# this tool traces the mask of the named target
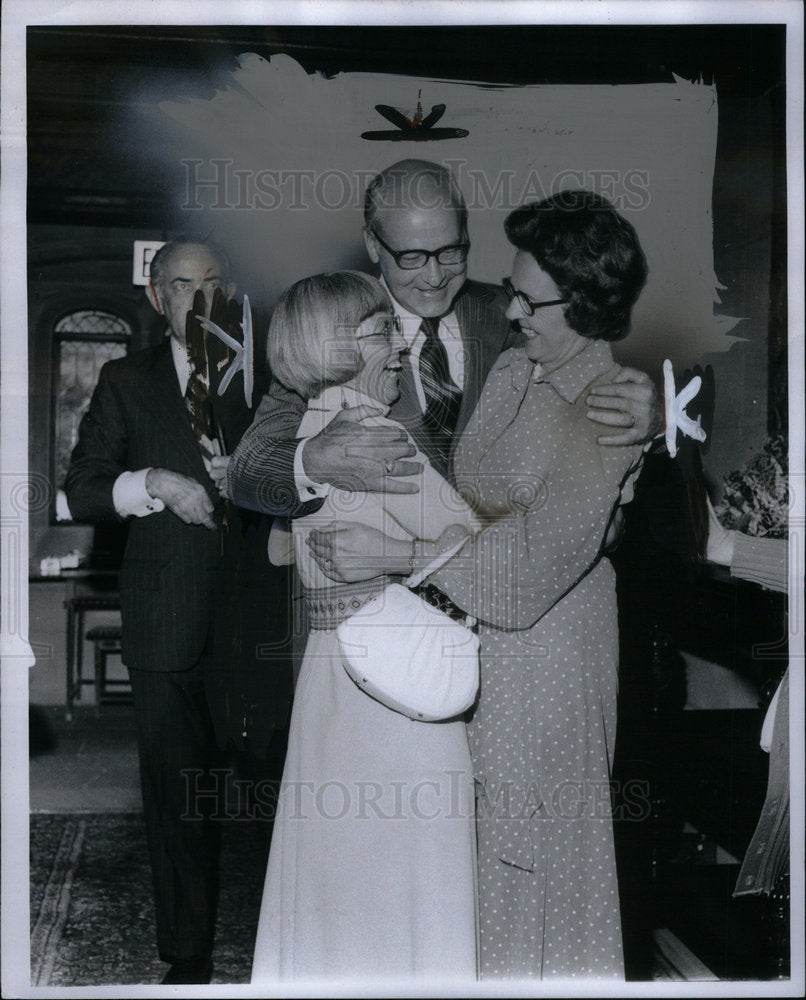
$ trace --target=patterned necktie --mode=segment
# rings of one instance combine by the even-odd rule
[[[212,456],[209,450],[202,442],[202,437],[206,436],[209,441],[214,440],[215,435],[208,389],[201,371],[195,367],[191,370],[185,393],[185,401],[191,420],[192,427],[197,440],[204,455],[209,458]]]
[[[433,435],[444,439],[446,451],[454,431],[461,401],[461,391],[451,379],[446,350],[438,335],[440,319],[431,317],[423,318],[420,329],[425,333],[425,340],[419,358],[419,368],[420,378],[426,402],[424,421],[426,427]]]

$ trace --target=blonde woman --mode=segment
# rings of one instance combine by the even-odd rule
[[[345,672],[335,628],[390,582],[406,575],[380,576],[360,584],[333,583],[317,565],[306,542],[312,530],[326,524],[360,522],[411,546],[412,539],[436,539],[452,524],[474,525],[467,505],[418,452],[417,494],[368,493],[331,489],[320,511],[293,521],[294,552],[304,589],[311,629],[295,695],[287,757],[273,835],[253,965],[253,983],[330,979],[412,983],[473,980],[476,974],[475,861],[472,776],[465,724],[461,718],[429,723],[414,721],[366,695]],[[357,406],[366,422],[383,423],[400,390],[402,340],[387,296],[377,280],[357,272],[337,272],[301,280],[284,293],[273,314],[266,348],[273,375],[310,402],[297,436],[313,436],[345,408]],[[367,565],[382,566],[384,553],[366,553]]]

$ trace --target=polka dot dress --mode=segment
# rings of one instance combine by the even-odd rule
[[[626,477],[636,474],[640,448],[604,448],[595,442],[599,429],[585,418],[587,387],[597,378],[614,374],[608,345],[592,341],[581,354],[547,378],[519,351],[506,352],[491,372],[476,414],[458,445],[455,463],[457,484],[491,522],[464,554],[464,563],[441,571],[432,580],[481,620],[481,692],[469,732],[478,793],[480,961],[482,977],[624,977],[609,782],[615,736],[618,640],[614,572],[599,552]]]

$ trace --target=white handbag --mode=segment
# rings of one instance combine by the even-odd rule
[[[437,721],[458,716],[474,704],[479,682],[479,638],[470,629],[399,584],[390,584],[352,616],[339,624],[336,630],[347,673],[362,690],[386,706],[417,721]]]

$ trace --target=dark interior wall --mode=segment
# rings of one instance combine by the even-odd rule
[[[783,88],[775,87],[758,94],[719,94],[720,116],[714,183],[714,269],[721,286],[715,312],[742,319],[730,333],[741,339],[725,353],[704,355],[703,362],[714,367],[716,398],[711,444],[704,457],[705,469],[716,498],[721,494],[722,479],[758,453],[767,434],[785,432],[787,422],[786,311],[786,226],[783,112]]]

